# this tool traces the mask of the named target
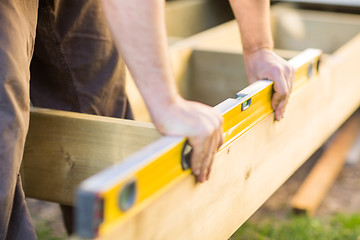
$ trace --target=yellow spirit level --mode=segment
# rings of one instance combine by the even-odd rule
[[[149,145],[122,162],[95,175],[84,181],[80,186],[77,193],[76,228],[78,236],[93,238],[105,234],[140,211],[159,196],[189,174],[191,174],[188,154],[189,150],[185,138],[165,136]],[[224,132],[224,143],[221,149],[227,146],[248,130],[273,112],[271,105],[271,98],[273,90],[273,82],[268,80],[260,80],[237,93],[236,98],[227,100],[214,107],[221,112],[224,118],[223,128]],[[309,49],[288,61],[296,70],[295,74],[294,91],[309,80],[313,76],[317,74],[321,51],[316,49]]]

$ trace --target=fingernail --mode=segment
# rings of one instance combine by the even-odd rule
[[[200,174],[200,170],[195,170],[194,173],[195,175],[199,175]]]

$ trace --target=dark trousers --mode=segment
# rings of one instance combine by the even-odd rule
[[[28,128],[30,106],[30,97],[34,106],[123,118],[132,118],[124,88],[124,65],[116,50],[110,33],[105,21],[100,2],[96,0],[0,0],[0,240],[31,240],[36,238],[27,209],[19,175],[25,139]],[[71,212],[67,207],[65,212]]]

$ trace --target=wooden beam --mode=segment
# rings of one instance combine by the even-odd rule
[[[166,22],[167,32],[169,36],[174,37],[181,38],[185,38],[205,30],[208,27],[206,21],[206,8],[207,0],[182,0],[178,1],[174,1],[166,2]]]
[[[272,16],[274,31],[274,36],[275,48],[296,50],[300,51],[307,48],[317,48],[322,49],[324,53],[332,54],[336,50],[346,43],[350,39],[356,36],[360,31],[360,16],[354,14],[338,13],[304,10],[299,11],[295,9],[291,5],[285,4],[276,4],[272,9]]]
[[[234,18],[230,7],[228,1],[220,1],[198,0],[178,0],[176,1],[171,1],[166,3],[166,21],[167,31],[168,35],[172,37],[185,38],[196,34],[205,30],[213,27],[230,20]]]
[[[358,92],[360,88],[360,82],[356,78],[358,70],[358,57],[360,53],[360,35],[325,60],[321,68],[321,73],[319,77],[313,80],[293,93],[288,104],[285,118],[280,122],[274,122],[274,115],[269,116],[237,140],[217,154],[214,163],[210,181],[204,184],[194,184],[193,176],[188,176],[147,208],[117,228],[111,233],[98,239],[116,239],[119,235],[123,239],[226,239],[246,220],[303,164],[329,137],[360,105],[360,96]]]
[[[360,3],[358,1],[348,0],[284,0],[284,1],[296,3],[306,3],[310,5],[310,6],[313,5],[320,7],[328,7],[332,6],[336,7],[335,10],[342,9],[340,8],[348,9],[345,7],[352,7],[350,8],[356,7],[360,7]]]
[[[340,130],[336,134],[327,146],[324,152],[296,193],[291,202],[292,207],[296,213],[305,213],[309,215],[313,215],[324,198],[326,194],[342,169],[346,159],[347,154],[352,145],[355,141],[360,131],[360,115],[356,114],[350,118]]]
[[[102,170],[122,160],[126,157],[152,142],[160,137],[159,133],[155,130],[152,124],[112,118],[103,117],[85,114],[34,108],[31,111],[29,131],[27,137],[21,172],[23,187],[27,197],[29,197],[71,205],[74,199],[74,193],[75,189],[81,181]]]
[[[360,131],[355,142],[352,146],[346,158],[346,164],[351,166],[355,165],[359,162],[360,158]]]
[[[188,85],[189,89],[188,97],[193,100],[202,102],[214,106],[228,98],[234,98],[238,92],[248,86],[247,78],[241,49],[235,49],[207,48],[201,48],[197,47],[193,51],[190,64],[190,80]]]

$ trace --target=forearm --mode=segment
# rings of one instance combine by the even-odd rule
[[[168,53],[166,35],[164,16],[164,0],[103,0],[104,10],[117,47],[125,61],[146,103],[152,118],[156,121],[153,116],[161,116],[160,111],[173,102],[178,95],[171,70]]]
[[[251,53],[259,49],[264,48],[269,49],[273,49],[273,43],[270,25],[270,12],[269,8],[270,2],[269,0],[229,0],[236,18],[239,25],[243,47],[243,50],[245,54]]]

